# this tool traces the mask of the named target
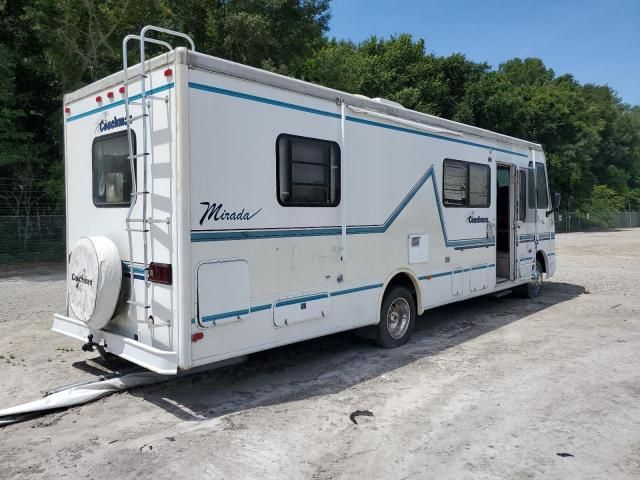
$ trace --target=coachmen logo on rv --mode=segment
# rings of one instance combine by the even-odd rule
[[[488,223],[489,219],[486,217],[482,217],[478,216],[474,217],[475,216],[469,216],[468,219],[468,223]]]
[[[126,122],[125,117],[115,117],[110,120],[103,120],[99,122],[98,128],[100,132],[108,131],[109,130],[120,127],[126,127]]]
[[[71,278],[75,283],[76,281],[76,288],[80,288],[79,287],[81,283],[87,285],[91,286],[93,284],[93,280],[89,279],[84,276],[84,274],[77,275],[74,273],[72,273]]]
[[[200,220],[200,225],[202,225],[206,219],[208,221],[212,219],[215,221],[233,220],[238,221],[246,221],[250,220],[260,212],[262,208],[259,209],[253,213],[243,208],[239,211],[235,212],[230,212],[223,208],[223,204],[212,203],[208,202],[199,202],[203,205],[206,205],[206,209]]]

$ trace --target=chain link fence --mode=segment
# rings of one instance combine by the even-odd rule
[[[65,261],[65,215],[35,215],[33,216],[0,216],[0,264],[7,263],[39,261]],[[597,215],[583,213],[575,211],[561,211],[555,213],[555,229],[558,233],[640,227],[640,212],[636,211],[610,212],[601,213]]]
[[[0,216],[0,264],[30,261],[65,261],[65,215],[34,215],[32,216]]]
[[[562,210],[555,213],[555,229],[556,233],[591,231],[625,228],[631,228],[640,227],[640,212],[636,211],[617,211],[601,212],[597,214],[589,214],[576,211],[570,211]]]

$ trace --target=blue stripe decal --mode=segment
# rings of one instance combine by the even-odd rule
[[[66,120],[67,122],[71,122],[88,116],[120,106],[124,106],[124,99],[122,99],[85,112],[70,116]],[[174,82],[167,83],[168,84],[145,91],[147,96],[162,92],[174,88]],[[131,102],[142,99],[142,94],[137,94],[130,97],[129,100]]]
[[[286,306],[304,303],[309,302],[316,300],[325,299],[330,296],[327,294],[318,294],[314,295],[311,295],[303,297],[292,298],[287,300],[279,301],[275,304],[275,307],[278,308]]]
[[[249,313],[249,309],[242,309],[244,310],[239,310],[228,312],[213,315],[209,315],[202,318],[202,322],[210,322],[226,318],[239,316],[241,315],[245,315]]]
[[[294,298],[277,302],[274,306],[277,308],[289,305],[303,303],[326,298],[359,292],[372,289],[380,288],[384,285],[381,283],[375,284],[335,291],[330,293],[318,294]],[[266,304],[252,307],[249,310],[240,310],[205,316],[202,320],[204,322],[214,322],[221,319],[267,310],[272,309],[272,304]],[[196,319],[192,318],[191,323],[196,324]]]
[[[483,265],[477,265],[468,269],[458,269],[451,271],[436,273],[431,274],[427,275],[419,276],[417,280],[424,280],[436,278],[445,276],[449,276],[455,273],[461,273],[465,271],[487,269],[495,268],[495,264],[485,264]]]
[[[375,284],[358,287],[342,290],[331,292],[330,295],[332,297],[349,294],[363,291],[373,289],[382,288],[383,284],[379,283],[380,284]]]
[[[460,250],[471,248],[490,247],[494,245],[493,241],[482,238],[451,240],[448,237],[436,179],[433,164],[407,194],[401,202],[391,213],[385,222],[381,225],[347,226],[347,235],[385,233],[400,214],[426,182],[431,179],[441,226],[446,246]],[[191,231],[191,241],[195,243],[200,242],[235,240],[314,236],[337,236],[341,234],[341,227],[333,227],[282,229],[249,230],[239,231]]]
[[[212,93],[224,95],[251,101],[304,112],[336,119],[342,119],[340,114],[307,107],[299,105],[235,91],[198,83],[194,82],[189,82],[189,87],[194,89]],[[457,139],[441,135],[373,121],[350,116],[346,116],[346,120],[355,123],[387,129],[457,143],[485,149],[497,151],[526,158],[529,155],[488,145]]]

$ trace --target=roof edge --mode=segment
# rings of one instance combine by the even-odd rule
[[[473,126],[412,110],[378,102],[363,96],[344,92],[279,74],[241,64],[198,52],[186,51],[187,59],[187,64],[191,67],[255,82],[331,101],[343,99],[350,105],[367,109],[431,126],[448,129],[464,134],[484,139],[488,139],[524,149],[542,150],[542,146],[536,143]]]

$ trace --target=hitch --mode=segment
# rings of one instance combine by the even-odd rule
[[[108,359],[108,354],[105,349],[106,344],[103,346],[93,341],[93,334],[89,334],[87,338],[88,342],[82,346],[82,351],[87,352],[93,352],[95,348],[97,350],[101,357],[106,360]]]

